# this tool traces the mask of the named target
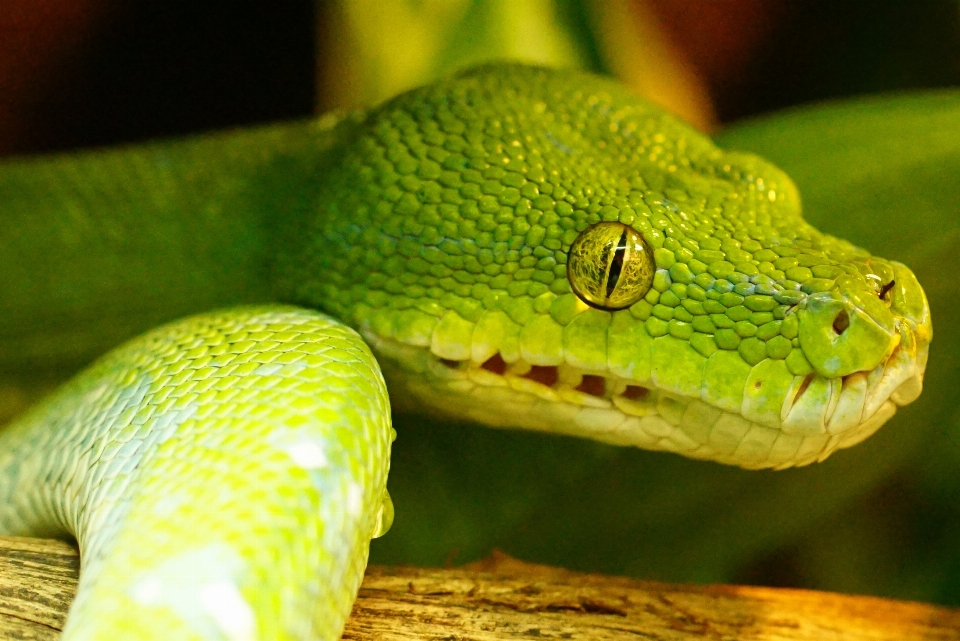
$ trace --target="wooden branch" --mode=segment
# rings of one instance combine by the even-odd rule
[[[79,556],[75,548],[61,541],[10,537],[0,537],[0,639],[35,639],[42,640],[58,638],[66,617],[66,611],[75,594],[79,569]]]
[[[580,573],[524,563],[497,553],[484,561],[457,569],[370,567],[342,638],[353,641],[397,641],[426,640],[489,641],[536,638],[602,641],[614,639],[784,641],[830,641],[835,640],[916,641],[960,639],[960,611],[919,603],[800,590],[729,586],[675,585]],[[0,639],[56,639],[77,583],[78,555],[72,547],[59,541],[0,537]]]

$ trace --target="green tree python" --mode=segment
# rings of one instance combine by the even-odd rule
[[[179,317],[114,349],[0,433],[0,533],[77,537],[83,561],[79,590],[64,632],[65,639],[336,639],[362,579],[371,539],[388,529],[394,512],[386,488],[392,438],[390,406],[493,426],[573,435],[753,468],[783,468],[812,463],[866,438],[920,392],[932,330],[927,300],[912,271],[805,224],[796,190],[785,173],[754,155],[721,151],[709,139],[613,82],[584,73],[492,64],[404,94],[370,110],[301,122],[118,149],[9,161],[0,166],[0,311],[0,364],[7,375],[87,359],[136,331]]]

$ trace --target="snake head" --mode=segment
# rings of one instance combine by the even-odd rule
[[[290,236],[286,275],[290,301],[315,306],[351,323],[368,339],[383,367],[395,408],[429,409],[453,419],[578,436],[744,466],[780,468],[811,463],[862,439],[918,394],[931,333],[927,302],[913,274],[904,266],[875,257],[845,241],[821,233],[803,220],[797,188],[781,170],[753,155],[719,150],[709,139],[611,81],[590,75],[517,65],[492,65],[404,94],[344,125],[335,163],[318,177],[317,217]]]

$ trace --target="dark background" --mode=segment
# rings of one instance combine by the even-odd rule
[[[108,144],[309,115],[315,102],[315,61],[326,43],[316,41],[317,15],[324,12],[309,1],[229,2],[82,0],[1,0],[0,5],[0,154],[16,154]],[[650,4],[669,35],[705,80],[721,123],[806,102],[865,93],[960,84],[960,10],[955,0],[887,0],[871,3],[854,0],[651,0]]]

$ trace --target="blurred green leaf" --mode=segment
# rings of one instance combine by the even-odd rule
[[[358,106],[378,103],[399,93],[447,75],[465,67],[499,59],[509,59],[560,67],[571,67],[599,70],[591,31],[578,14],[586,10],[580,0],[380,0],[374,3],[363,0],[338,0],[325,5],[329,48],[323,82],[326,87],[325,108]]]
[[[705,131],[714,127],[715,118],[706,86],[680,50],[674,46],[645,2],[634,0],[381,0],[375,3],[364,0],[338,0],[321,4],[321,49],[318,66],[319,110],[360,107],[375,104],[414,87],[431,82],[471,66],[497,60],[513,60],[559,68],[572,68],[611,73],[639,93]]]

